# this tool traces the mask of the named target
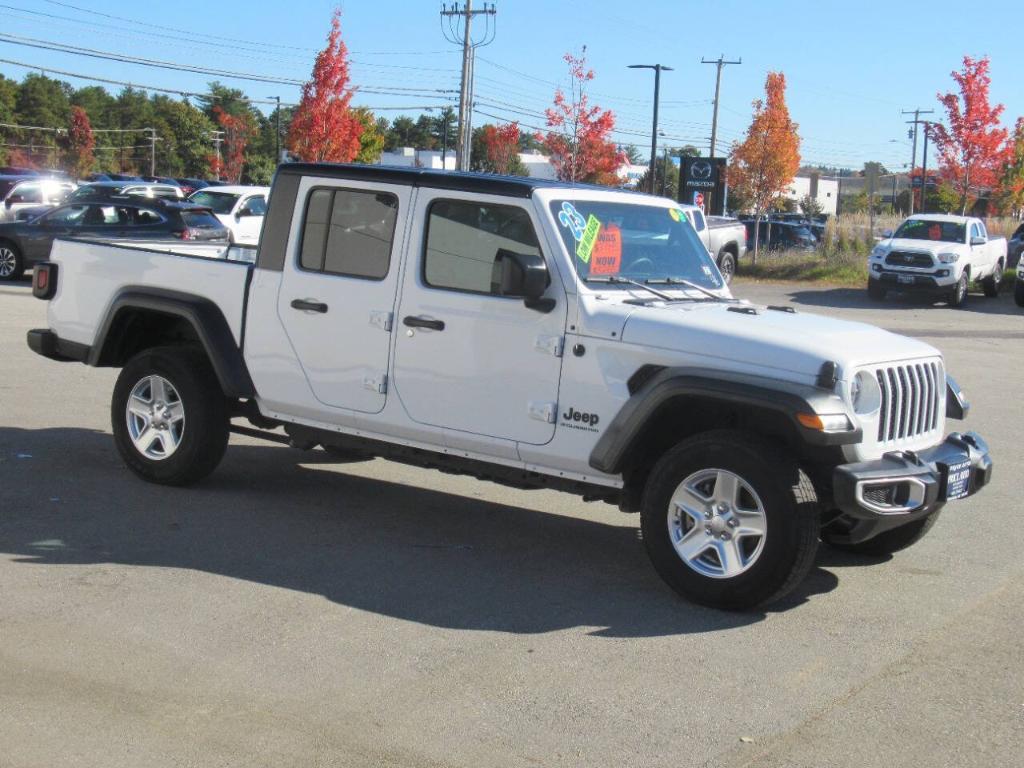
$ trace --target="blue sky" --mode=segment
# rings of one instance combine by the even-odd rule
[[[585,47],[596,76],[591,88],[593,101],[616,111],[620,142],[649,146],[653,73],[627,69],[630,63],[664,63],[676,69],[663,75],[661,128],[669,144],[692,143],[706,149],[710,130],[715,67],[700,64],[701,57],[742,58],[743,64],[725,68],[719,125],[720,142],[739,138],[750,121],[750,102],[761,94],[766,72],[777,69],[787,75],[790,112],[800,126],[803,160],[858,168],[865,160],[879,160],[895,170],[910,162],[910,148],[901,108],[939,108],[935,93],[953,88],[950,71],[959,67],[965,54],[992,58],[992,101],[1006,104],[1005,124],[1024,114],[1024,42],[1019,4],[1001,0],[985,4],[982,15],[953,2],[752,2],[705,0],[699,3],[662,0],[627,3],[602,0],[499,0],[495,40],[478,51],[476,94],[479,112],[537,127],[557,85],[567,80],[562,54]],[[115,0],[3,0],[0,4],[0,33],[149,58],[288,79],[307,79],[315,52],[323,45],[335,0],[226,0],[162,4]],[[460,51],[442,37],[438,3],[432,0],[342,1],[344,37],[352,54],[354,83],[364,88],[354,102],[377,108],[408,107],[404,112],[414,116],[427,104],[444,105],[458,86]],[[43,50],[0,41],[0,58],[52,69],[152,86],[201,92],[210,77]],[[285,102],[298,100],[298,87],[219,78],[256,99],[279,94]],[[0,73],[21,79],[26,68],[0,62]],[[64,77],[78,87],[90,81]],[[494,120],[481,114],[476,124]],[[381,111],[391,117],[404,110]]]

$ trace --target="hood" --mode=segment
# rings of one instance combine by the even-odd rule
[[[845,379],[849,371],[864,365],[940,356],[939,352],[928,344],[866,324],[799,312],[791,313],[751,305],[715,303],[681,303],[638,307],[627,319],[621,335],[622,342],[678,352],[695,363],[702,357],[709,365],[773,370],[815,378],[825,361],[838,363],[840,378]]]
[[[920,252],[924,253],[933,254],[944,252],[953,251],[964,246],[964,244],[944,241],[937,241],[914,239],[895,238],[881,241],[879,245],[889,250]]]

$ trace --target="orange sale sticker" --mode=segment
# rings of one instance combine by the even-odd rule
[[[622,241],[620,228],[613,224],[609,224],[602,228],[598,235],[597,240],[591,255],[590,274],[618,274],[621,264]]]

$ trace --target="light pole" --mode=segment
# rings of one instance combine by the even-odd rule
[[[280,96],[270,96],[268,97],[276,100],[276,110],[275,114],[276,118],[275,147],[275,166],[281,162],[280,140],[281,136],[281,101]]]
[[[649,193],[655,194],[655,175],[657,159],[657,148],[658,114],[660,87],[660,75],[662,71],[673,71],[672,67],[660,64],[633,64],[628,68],[647,69],[654,69],[655,75],[653,116],[649,173]]]

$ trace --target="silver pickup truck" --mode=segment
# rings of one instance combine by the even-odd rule
[[[681,207],[716,263],[726,283],[729,284],[736,271],[739,260],[746,252],[746,230],[744,225],[736,219],[716,216],[706,217],[700,208],[692,205],[683,205]]]

